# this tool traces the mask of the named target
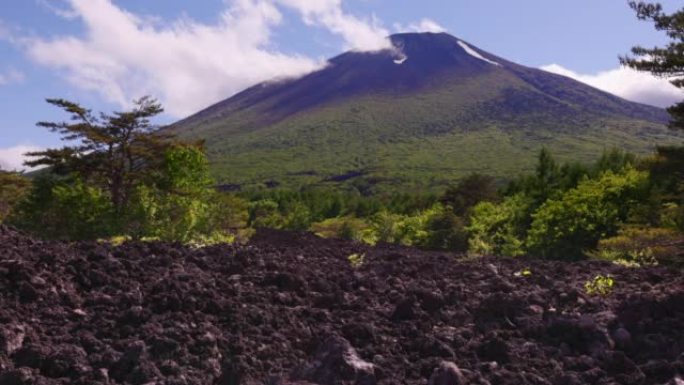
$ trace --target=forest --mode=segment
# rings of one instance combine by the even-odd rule
[[[547,149],[540,150],[535,172],[502,182],[486,175],[472,174],[437,194],[416,194],[406,193],[366,196],[352,189],[306,188],[291,190],[273,188],[233,193],[218,191],[210,175],[208,162],[200,144],[172,143],[154,153],[161,161],[123,172],[121,198],[116,199],[111,184],[102,183],[104,172],[91,163],[78,165],[80,172],[58,173],[54,162],[51,171],[39,173],[31,179],[16,173],[3,172],[0,193],[2,221],[43,238],[69,240],[108,240],[141,239],[201,243],[246,241],[255,229],[264,228],[312,232],[321,237],[334,237],[372,244],[390,243],[463,253],[471,257],[494,255],[512,257],[526,255],[550,259],[575,260],[585,258],[599,258],[637,266],[684,262],[671,258],[684,230],[684,147],[660,147],[652,156],[640,158],[617,149],[608,150],[593,164],[557,163]],[[41,154],[43,162],[55,161]]]

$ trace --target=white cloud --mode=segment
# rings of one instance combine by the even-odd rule
[[[28,170],[28,168],[22,164],[27,158],[23,155],[28,152],[41,151],[42,149],[38,147],[30,145],[16,145],[16,146],[5,148],[0,148],[0,169],[10,171],[17,171]]]
[[[65,19],[69,20],[78,18],[78,14],[68,8],[68,6],[65,7],[63,0],[36,0],[37,4],[48,10]]]
[[[278,3],[299,10],[306,24],[322,26],[334,33],[341,36],[346,41],[346,48],[363,51],[374,51],[393,48],[388,38],[390,32],[383,28],[379,20],[374,17],[365,20],[344,12],[342,8],[342,0],[274,0]]]
[[[271,45],[271,30],[282,22],[282,15],[278,7],[287,7],[298,11],[306,24],[325,28],[344,39],[346,49],[375,50],[391,48],[387,32],[376,18],[365,20],[342,11],[342,0],[226,0],[226,7],[215,24],[203,24],[187,18],[161,23],[153,18],[133,14],[116,5],[110,0],[61,0],[71,8],[57,8],[62,17],[75,17],[85,25],[84,36],[63,35],[52,38],[23,37],[17,40],[32,60],[44,66],[56,69],[75,87],[100,94],[107,100],[128,108],[132,100],[142,95],[150,94],[160,99],[170,115],[183,117],[257,83],[275,78],[298,76],[322,67],[323,62],[305,56],[280,52]],[[47,0],[40,0],[53,9],[53,4]]]
[[[162,27],[118,7],[109,0],[68,0],[86,28],[85,37],[62,36],[51,39],[23,38],[22,43],[30,58],[43,65],[61,70],[70,83],[78,88],[98,93],[110,101],[127,107],[133,99],[146,94],[154,95],[162,101],[170,114],[179,117],[192,113],[256,83],[275,77],[296,76],[318,68],[320,63],[309,58],[297,55],[286,55],[270,48],[270,29],[281,21],[282,16],[276,7],[268,1],[256,0],[235,0],[220,16],[220,20],[214,25],[203,24],[187,19],[178,20]]]
[[[656,77],[648,73],[636,71],[626,67],[619,68],[594,74],[579,74],[560,65],[556,64],[551,64],[540,68],[546,71],[569,77],[597,88],[629,100],[661,107],[667,107],[684,100],[684,92],[673,85],[666,79]]]
[[[0,72],[0,86],[7,85],[15,83],[20,83],[24,81],[25,77],[24,73],[15,69],[10,69],[4,72]]]
[[[429,32],[436,33],[445,32],[448,30],[442,26],[435,21],[427,18],[422,18],[419,22],[411,23],[408,25],[404,25],[397,23],[393,26],[397,32]]]

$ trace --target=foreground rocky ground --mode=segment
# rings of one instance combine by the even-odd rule
[[[133,243],[118,247],[94,243],[42,243],[0,226],[0,385],[11,384],[414,384],[681,384],[677,378],[684,373],[684,272],[668,268],[629,269],[598,262],[567,263],[490,259],[458,263],[456,256],[386,246],[374,248],[305,235],[274,232],[261,233],[247,246],[219,246],[197,249],[177,245]],[[612,274],[616,286],[608,297],[592,297],[585,294],[584,283],[598,274]],[[365,254],[362,265],[353,267],[347,259],[352,253]],[[516,274],[527,268],[531,274]]]

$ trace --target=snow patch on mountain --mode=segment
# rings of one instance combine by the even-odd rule
[[[484,57],[465,43],[465,42],[459,40],[458,43],[468,54],[478,59],[486,62],[496,66],[501,66],[501,64],[497,62],[491,60]]]
[[[408,56],[407,56],[404,55],[400,57],[395,59],[394,62],[395,64],[400,65],[402,64],[408,60]]]

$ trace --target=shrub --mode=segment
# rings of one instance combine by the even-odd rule
[[[531,268],[527,267],[523,269],[514,273],[514,276],[517,277],[531,277],[533,274]]]
[[[532,202],[523,193],[505,198],[501,203],[482,202],[474,207],[470,219],[470,224],[465,228],[469,236],[469,252],[475,255],[492,255],[519,256],[525,253],[524,244],[527,213]]]
[[[430,247],[425,243],[429,235],[426,226],[434,210],[430,209],[412,216],[404,215],[396,215],[395,217],[397,221],[393,242],[407,246]]]
[[[545,258],[568,259],[582,258],[584,250],[594,249],[600,239],[614,235],[621,225],[628,217],[631,209],[640,199],[644,199],[643,192],[647,186],[647,174],[633,169],[627,169],[619,174],[608,171],[597,179],[586,179],[575,188],[567,191],[560,198],[547,200],[532,216],[533,222],[528,233],[527,246],[531,253]]]
[[[455,186],[448,188],[440,199],[440,202],[446,206],[451,208],[456,215],[461,216],[465,216],[469,210],[479,202],[488,201],[497,201],[499,198],[497,189],[494,178],[487,176],[474,173],[464,178]]]
[[[415,215],[403,215],[391,213],[387,211],[381,211],[370,219],[370,228],[367,232],[368,236],[375,242],[397,243],[407,246],[417,246],[427,248],[434,246],[441,249],[444,245],[444,237],[447,237],[451,230],[447,227],[451,224],[438,221],[440,217],[447,214],[443,206],[437,205],[431,209],[420,212]],[[428,226],[433,226],[439,233],[431,234]]]
[[[249,226],[256,228],[274,228],[279,229],[283,227],[284,220],[280,214],[278,202],[268,199],[264,199],[249,203]]]
[[[348,256],[348,260],[353,269],[357,269],[361,267],[362,267],[365,262],[365,254],[360,254],[356,253]]]
[[[349,240],[360,241],[364,241],[364,236],[368,231],[369,227],[363,220],[351,217],[342,217],[340,218],[331,218],[311,225],[310,230],[318,236],[325,238],[339,238]]]
[[[394,243],[399,243],[403,237],[401,233],[406,233],[406,229],[401,229],[400,224],[404,218],[400,215],[391,213],[385,210],[374,215],[370,220],[370,230],[372,231],[373,237],[375,242]]]
[[[36,180],[26,199],[18,206],[17,211],[11,218],[11,223],[24,230],[38,234],[48,238],[68,240],[84,240],[108,237],[114,234],[116,230],[113,219],[113,207],[107,196],[101,189],[84,184],[80,179],[67,180],[50,177],[43,177]]]
[[[163,165],[151,187],[144,186],[139,189],[138,202],[137,207],[145,207],[142,211],[145,215],[145,235],[168,241],[188,242],[192,240],[209,236],[217,230],[212,227],[211,218],[214,207],[211,200],[214,195],[213,188],[213,182],[209,175],[208,162],[204,153],[199,147],[187,145],[175,145],[166,151]]]
[[[423,248],[435,250],[447,250],[457,252],[465,252],[468,248],[468,239],[463,218],[457,215],[449,209],[441,206],[436,206],[422,214],[424,218],[422,222],[422,233],[414,244]]]
[[[0,223],[2,223],[11,213],[14,208],[30,190],[31,184],[30,180],[19,174],[7,172],[0,170]]]
[[[286,209],[287,215],[283,219],[283,228],[288,230],[301,231],[307,230],[311,224],[311,211],[302,202],[296,202]]]
[[[621,230],[618,235],[607,239],[600,240],[596,251],[588,254],[592,257],[617,262],[623,264],[638,266],[665,264],[674,264],[683,262],[675,260],[679,252],[673,244],[679,239],[681,239],[681,235],[674,231],[669,229],[657,228],[642,228],[628,227]]]
[[[213,208],[212,211],[211,223],[213,228],[222,230],[227,233],[233,233],[248,227],[249,215],[249,202],[246,200],[232,194],[216,192],[211,198]]]
[[[585,290],[588,295],[596,295],[607,296],[611,294],[615,283],[614,279],[610,276],[597,275],[592,281],[587,281],[584,286]]]
[[[684,206],[676,203],[671,202],[663,205],[660,214],[660,222],[662,226],[672,230],[680,232],[684,232]]]

